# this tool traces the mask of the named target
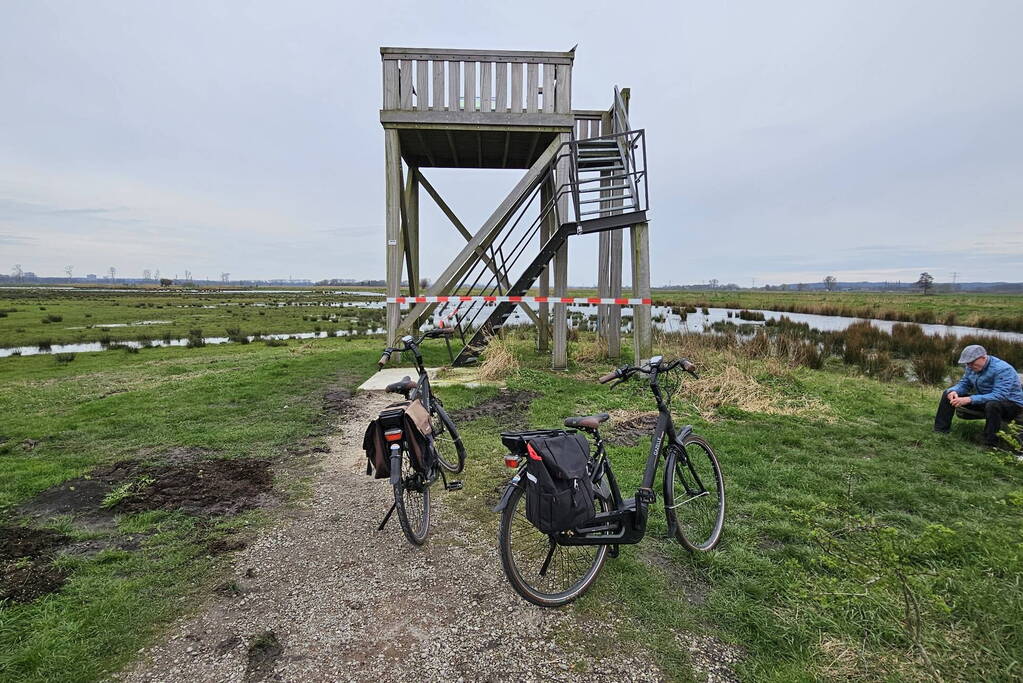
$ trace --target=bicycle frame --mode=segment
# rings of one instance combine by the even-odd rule
[[[641,487],[633,499],[623,499],[602,439],[597,429],[590,430],[596,446],[593,476],[594,489],[608,503],[609,511],[599,513],[589,522],[575,529],[553,535],[557,543],[563,545],[621,545],[639,543],[645,535],[649,506],[657,500],[653,488],[662,457],[666,457],[668,449],[662,447],[666,435],[668,447],[676,444],[681,447],[683,441],[693,430],[692,425],[685,425],[678,431],[657,380],[659,370],[655,365],[651,370],[650,386],[655,398],[659,415],[652,436],[651,450],[646,463]],[[500,502],[492,509],[496,512],[505,508],[515,488],[520,488],[525,469],[523,464],[509,483]],[[701,490],[706,490],[692,464],[686,459],[687,466]],[[608,486],[604,490],[605,479]]]

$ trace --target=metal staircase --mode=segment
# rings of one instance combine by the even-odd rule
[[[449,297],[468,296],[491,296],[516,297],[525,295],[569,236],[618,229],[646,221],[648,201],[644,130],[626,130],[609,135],[581,140],[573,139],[563,144],[547,165],[543,181],[524,198],[519,209],[497,240],[490,244],[471,269],[446,293]],[[504,301],[490,307],[482,301],[457,302],[449,301],[434,312],[435,319],[446,319],[458,327],[465,345],[454,361],[454,365],[462,365],[474,358],[492,335],[504,325],[516,307],[527,304]],[[548,226],[550,234],[534,253],[542,226]],[[536,320],[531,308],[527,313]]]

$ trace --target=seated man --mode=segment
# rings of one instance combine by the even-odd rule
[[[988,354],[981,345],[968,345],[962,352],[958,362],[966,367],[964,375],[957,384],[943,392],[935,418],[934,431],[944,433],[949,433],[953,413],[958,409],[968,407],[978,418],[982,417],[986,420],[984,432],[984,443],[990,447],[999,444],[997,435],[1003,421],[1012,421],[1023,413],[1023,390],[1018,372],[1005,361]]]

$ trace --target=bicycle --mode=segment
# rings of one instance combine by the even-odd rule
[[[388,363],[393,353],[412,352],[419,379],[414,381],[408,376],[386,387],[387,392],[400,394],[408,401],[420,401],[428,414],[431,427],[427,445],[435,458],[427,458],[426,467],[416,467],[412,461],[410,445],[403,435],[401,423],[397,422],[384,432],[390,448],[390,482],[394,491],[394,503],[377,529],[382,531],[393,513],[397,511],[400,525],[406,537],[413,545],[423,545],[429,531],[431,510],[430,501],[430,486],[440,477],[446,490],[460,490],[463,484],[456,480],[447,481],[444,471],[456,474],[462,472],[465,464],[466,452],[454,423],[444,409],[441,400],[432,391],[419,346],[425,339],[453,336],[454,328],[440,328],[427,331],[418,338],[408,335],[400,339],[400,346],[386,348],[378,362],[381,369]]]
[[[691,425],[676,429],[669,405],[672,396],[681,384],[681,379],[662,390],[661,380],[677,368],[699,379],[695,366],[685,358],[666,363],[657,355],[639,366],[624,366],[598,379],[602,383],[614,382],[612,388],[636,375],[648,375],[659,413],[641,485],[633,498],[623,499],[598,427],[610,417],[607,413],[564,419],[567,430],[547,430],[501,433],[503,443],[511,452],[504,457],[507,466],[520,468],[508,483],[495,511],[500,511],[499,548],[502,566],[511,585],[525,600],[543,607],[560,607],[582,596],[593,585],[608,555],[618,557],[620,545],[639,543],[645,535],[649,508],[657,500],[653,487],[662,458],[664,462],[663,493],[669,534],[690,551],[710,551],[720,542],[725,512],[724,483],[719,463],[708,441],[695,434]],[[595,517],[580,527],[554,534],[542,534],[525,516],[525,442],[534,437],[572,433],[579,429],[589,434],[596,447],[590,462],[594,493]]]

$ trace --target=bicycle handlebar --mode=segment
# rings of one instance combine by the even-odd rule
[[[450,337],[454,336],[456,331],[454,328],[435,328],[425,332],[417,339],[409,336],[401,340],[401,346],[385,348],[378,362],[378,368],[381,369],[389,362],[392,353],[397,352],[412,351],[422,343],[426,338]],[[409,338],[412,341],[404,341]]]
[[[378,362],[378,365],[381,369],[389,362],[391,354],[391,350],[389,349],[384,351],[381,357]]]
[[[605,384],[616,379],[624,381],[630,378],[637,373],[649,374],[655,368],[650,366],[649,362],[645,362],[642,366],[623,366],[613,371],[602,376],[598,380],[600,383]],[[681,358],[665,365],[660,365],[656,368],[659,373],[667,372],[680,367],[697,379],[699,379],[695,364],[685,358]]]

